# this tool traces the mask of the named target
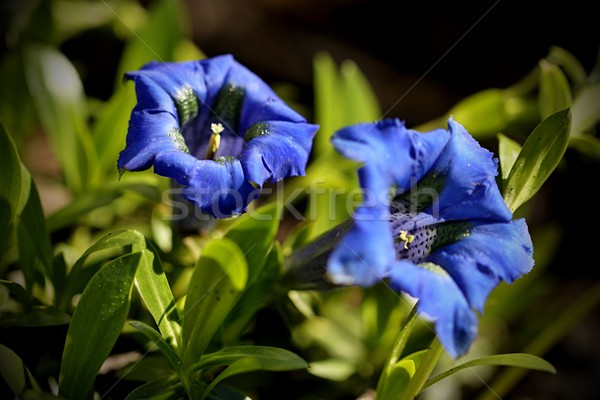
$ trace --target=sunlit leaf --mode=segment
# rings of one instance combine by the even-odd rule
[[[427,350],[422,350],[407,356],[397,362],[392,368],[385,382],[383,383],[381,391],[378,395],[378,400],[394,400],[398,398],[398,394],[402,393],[414,375],[419,365],[427,352]]]
[[[141,252],[131,253],[115,259],[99,270],[90,281],[80,298],[70,324],[62,359],[59,382],[59,395],[65,398],[74,399],[82,399],[86,398],[92,386],[97,373],[112,349],[125,323],[129,310],[131,293],[135,274],[143,254],[147,249]]]
[[[224,236],[236,243],[243,253],[247,261],[248,269],[248,284],[250,285],[257,277],[260,273],[266,257],[276,235],[281,217],[282,211],[281,205],[277,202],[269,204],[248,212],[235,221],[229,228]]]
[[[505,107],[506,96],[504,90],[492,88],[484,90],[473,94],[465,98],[459,102],[449,111],[449,115],[453,116],[455,120],[462,124],[475,138],[485,138],[492,137],[505,128],[508,122]]]
[[[190,281],[185,301],[182,332],[183,342],[183,357],[184,365],[188,366],[200,358],[216,331],[239,298],[246,286],[248,278],[248,268],[243,252],[231,239],[221,238],[223,239],[209,241],[202,252]]]
[[[571,119],[571,114],[569,108],[550,115],[535,128],[526,141],[513,166],[507,179],[504,195],[505,201],[513,212],[534,195],[554,170],[562,158],[568,144]]]
[[[341,84],[336,65],[331,56],[327,53],[321,52],[316,55],[313,60],[314,78],[315,102],[315,121],[320,127],[315,137],[314,144],[314,151],[318,154],[329,154],[333,152],[333,148],[330,143],[329,140],[334,131],[338,129],[342,126],[342,114],[338,100],[340,99]]]
[[[345,115],[343,125],[347,125],[364,122],[374,122],[381,118],[382,114],[377,98],[370,84],[367,79],[354,61],[346,60],[340,66],[340,76],[344,94],[340,97],[345,101]],[[340,111],[333,109],[334,113]]]
[[[475,359],[457,366],[428,380],[423,387],[423,390],[451,375],[459,371],[477,366],[507,366],[518,367],[547,372],[556,373],[556,369],[549,363],[541,358],[530,354],[514,353],[512,354],[504,354],[487,356]]]
[[[213,356],[213,358],[220,359],[218,365],[228,365],[228,367],[215,378],[204,392],[200,399],[204,399],[217,384],[226,379],[235,375],[261,370],[270,371],[284,371],[307,368],[308,364],[301,358],[293,353],[283,349],[258,346],[240,346],[236,347],[225,348],[220,351],[221,355]],[[204,357],[210,357],[210,354]]]
[[[136,274],[135,281],[136,287],[140,296],[153,317],[164,339],[176,350],[180,347],[181,331],[180,320],[170,286],[159,258],[155,252],[147,252],[141,262]],[[134,248],[134,251],[142,248]]]
[[[582,84],[586,78],[586,71],[577,58],[571,53],[560,47],[552,46],[548,55],[547,60],[554,64],[561,66],[575,85]]]
[[[499,160],[501,175],[502,183],[502,188],[506,188],[506,182],[508,178],[510,172],[521,150],[521,145],[515,141],[508,137],[500,133],[497,136],[498,140],[498,144]]]
[[[182,377],[185,373],[180,358],[174,350],[156,330],[141,321],[129,321],[129,324],[145,335],[155,346],[157,346],[162,353],[169,361],[174,370]]]
[[[590,86],[584,87],[576,94],[572,109],[572,127],[571,131],[573,135],[583,134],[592,129],[600,120],[600,83]]]
[[[50,138],[54,150],[59,160],[69,189],[76,193],[82,192],[85,188],[94,184],[97,172],[94,167],[97,163],[97,157],[91,136],[87,128],[87,111],[85,107],[85,96],[79,76],[71,62],[61,53],[52,47],[39,45],[32,45],[26,49],[26,75],[29,88],[38,116]]]
[[[540,116],[542,120],[546,118],[557,111],[562,110],[572,105],[572,96],[570,87],[567,79],[561,69],[557,66],[544,60],[540,60],[540,82],[538,98],[539,102]]]
[[[569,141],[569,146],[575,148],[580,152],[596,159],[600,159],[600,139],[594,136],[587,134],[582,135],[572,135]]]

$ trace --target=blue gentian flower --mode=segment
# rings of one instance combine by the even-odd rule
[[[306,119],[286,105],[265,82],[239,63],[229,54],[199,61],[150,63],[136,71],[127,73],[124,78],[135,81],[137,103],[131,114],[125,148],[120,154],[118,165],[120,171],[139,171],[154,167],[154,173],[174,179],[183,189],[182,195],[205,213],[218,217],[225,217],[244,212],[247,206],[257,195],[264,183],[304,174],[314,135],[319,126],[307,123]]]
[[[364,191],[363,203],[356,209],[351,220],[337,229],[336,243],[325,262],[326,278],[334,284],[368,286],[388,278],[391,287],[419,299],[418,310],[435,321],[436,334],[451,356],[456,357],[465,353],[477,335],[477,312],[482,313],[487,296],[501,281],[511,282],[532,269],[534,262],[532,257],[533,247],[524,219],[512,220],[512,214],[506,205],[496,183],[497,161],[490,152],[481,147],[460,124],[450,118],[448,128],[422,133],[407,129],[398,119],[388,119],[372,124],[359,124],[341,129],[332,136],[332,144],[344,157],[363,163],[358,172],[359,182]]]

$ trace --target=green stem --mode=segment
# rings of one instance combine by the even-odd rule
[[[384,385],[391,373],[394,366],[398,361],[404,349],[417,320],[417,302],[407,316],[404,324],[395,342],[385,367],[380,376],[377,387],[377,393],[381,393]]]
[[[420,393],[423,386],[431,374],[443,352],[443,347],[437,337],[436,337],[418,367],[414,375],[406,387],[399,400],[412,400]]]

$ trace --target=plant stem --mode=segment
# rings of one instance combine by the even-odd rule
[[[419,365],[414,375],[406,387],[399,400],[412,400],[420,393],[423,386],[437,364],[438,361],[443,352],[443,347],[437,337],[432,342],[430,348]]]
[[[417,320],[417,313],[416,311],[418,302],[416,303],[407,316],[404,324],[398,335],[386,364],[380,376],[377,387],[377,393],[381,393],[384,385],[394,366],[398,361],[404,349]]]

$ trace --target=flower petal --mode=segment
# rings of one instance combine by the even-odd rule
[[[511,220],[512,214],[506,205],[495,180],[497,173],[497,160],[492,158],[493,154],[479,145],[475,139],[458,123],[450,119],[448,123],[451,136],[450,140],[430,172],[436,174],[436,179],[443,180],[443,186],[439,194],[439,214],[442,219],[451,220],[465,220],[476,219],[497,222],[507,222]]]
[[[423,134],[405,128],[403,122],[397,119],[386,119],[372,124],[368,123],[358,124],[340,129],[332,136],[332,143],[336,149],[342,156],[353,160],[377,165],[383,179],[388,181],[388,186],[396,185],[401,191],[405,191],[425,174],[433,164],[448,141],[449,137],[448,132],[442,129]]]
[[[482,224],[471,228],[467,237],[433,252],[426,260],[441,266],[449,273],[465,295],[470,305],[481,313],[490,291],[498,285],[501,280],[511,283],[516,279],[531,270],[534,264],[532,256],[533,250],[531,239],[524,218],[506,223]]]
[[[330,256],[327,266],[327,278],[335,284],[369,286],[384,278],[388,273],[390,267],[395,259],[391,230],[388,220],[383,217],[387,212],[386,208],[372,207],[358,207],[353,216],[353,225],[350,231],[341,239],[340,243]]]
[[[240,136],[243,136],[247,129],[260,122],[282,121],[295,122],[306,122],[306,119],[291,108],[261,79],[255,74],[236,61],[233,61],[224,82],[230,85],[242,87],[244,91],[244,97],[240,120]]]
[[[477,317],[470,308],[463,294],[454,281],[438,267],[427,264],[418,266],[408,261],[398,261],[393,267],[390,274],[390,282],[393,289],[405,292],[419,299],[418,310],[435,321],[435,330],[440,341],[451,356],[455,358],[466,353],[477,334]]]
[[[175,116],[169,112],[152,110],[134,110],[131,115],[125,149],[120,153],[117,165],[120,170],[125,169],[131,171],[139,171],[147,169],[151,166],[156,156],[161,153],[166,152],[180,151],[185,152],[183,140],[178,130],[178,124]]]
[[[246,141],[245,148],[240,155],[241,162],[246,173],[247,179],[260,185],[269,180],[274,181],[293,176],[304,175],[306,165],[310,152],[314,135],[318,129],[317,125],[301,123],[278,121],[273,121],[256,125],[246,132]],[[249,138],[248,134],[253,130],[260,131],[254,136]]]
[[[158,155],[155,160],[155,173],[172,178],[184,187],[181,194],[204,212],[219,218],[223,218],[239,214],[245,211],[248,204],[258,197],[258,191],[245,179],[240,161],[234,158],[213,160],[199,160],[188,154],[180,152],[172,152]]]

